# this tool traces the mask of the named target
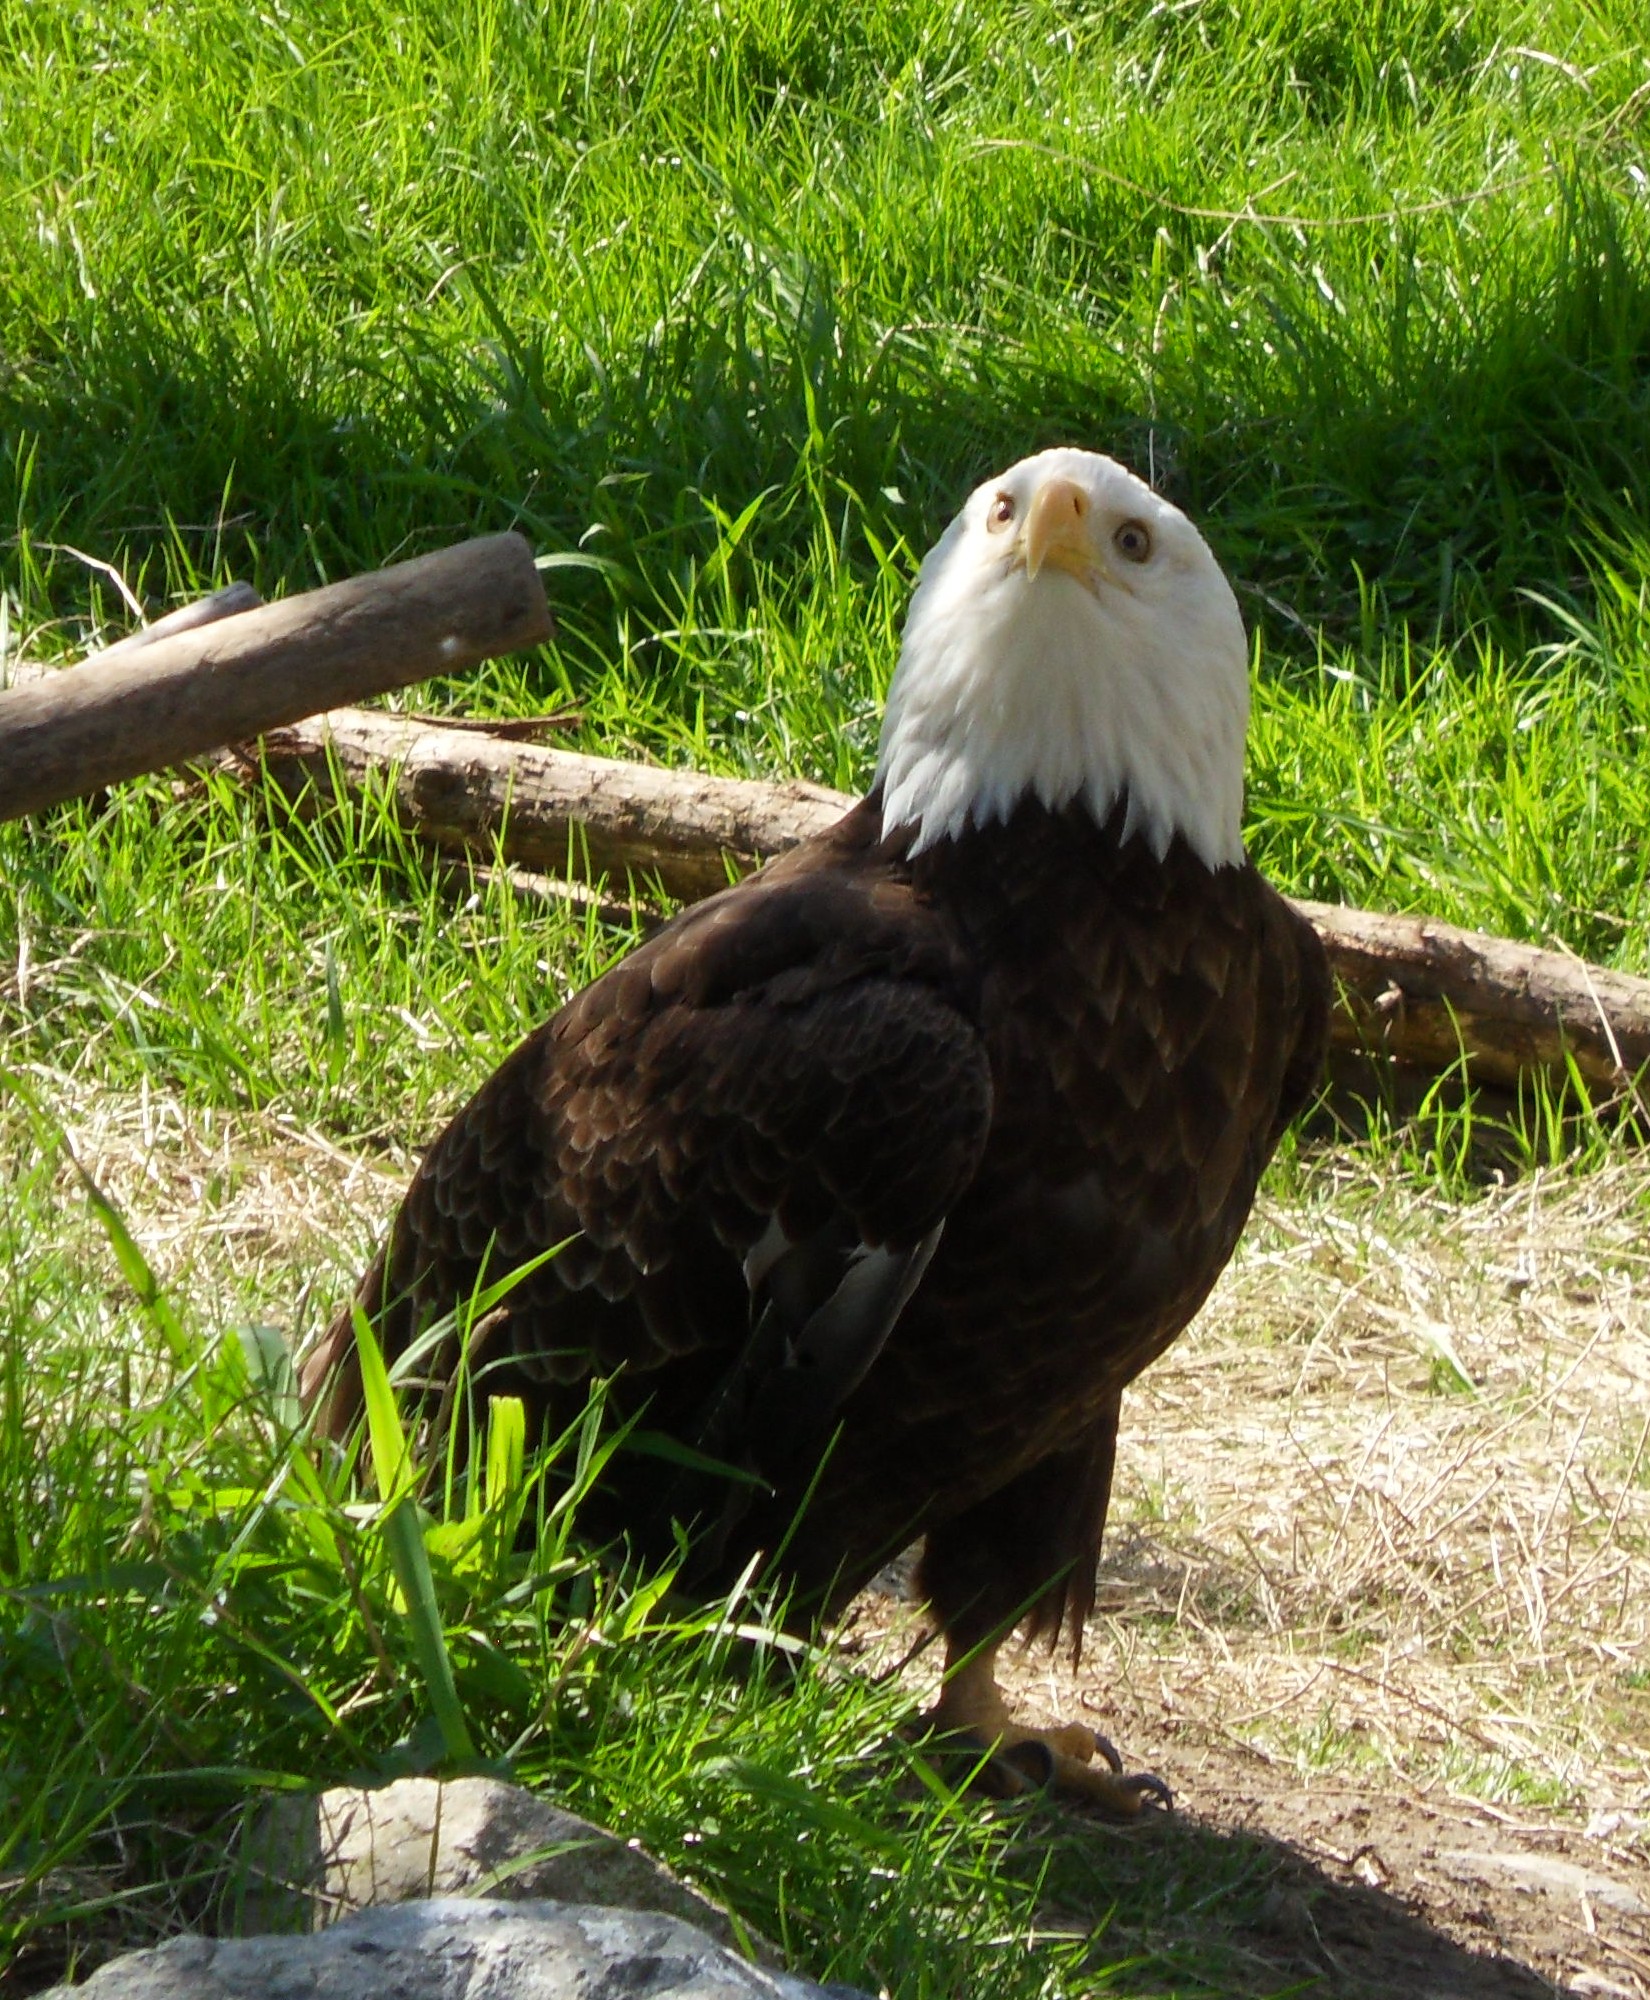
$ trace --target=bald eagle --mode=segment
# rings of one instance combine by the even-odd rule
[[[831,1617],[900,1549],[921,1539],[917,1585],[947,1644],[937,1721],[1121,1815],[1164,1793],[1159,1780],[1109,1767],[1081,1725],[1036,1731],[1013,1722],[995,1680],[994,1654],[1016,1624],[1080,1644],[1111,1487],[1122,1389],[1187,1326],[1233,1251],[1266,1162],[1321,1066],[1329,977],[1317,936],[1246,860],[1240,832],[1249,648],[1232,589],[1191,521],[1112,459],[1060,448],[1027,459],[975,491],[921,566],[886,710],[873,788],[834,827],[664,926],[528,1036],[431,1144],[357,1297],[392,1357],[495,1278],[565,1241],[474,1327],[467,1361],[477,1397],[518,1395],[546,1433],[572,1423],[598,1376],[621,1414],[688,1451],[617,1453],[584,1519],[645,1554],[669,1554],[690,1527],[692,1580],[715,1590],[765,1553],[799,1613]],[[324,1432],[339,1435],[358,1414],[362,1389],[346,1310],[308,1356],[303,1381]],[[450,1340],[423,1367],[433,1397],[457,1364]]]

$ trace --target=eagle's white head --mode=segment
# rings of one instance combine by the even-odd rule
[[[1139,831],[1160,856],[1178,833],[1210,868],[1239,862],[1248,658],[1244,626],[1231,588],[1201,535],[1185,516],[1117,462],[1088,450],[1054,449],[1029,457],[977,489],[922,564],[885,713],[878,766],[885,826],[916,826],[915,850],[1007,816],[1028,793],[1053,809],[1080,797],[1099,821],[1126,795],[1125,833]]]

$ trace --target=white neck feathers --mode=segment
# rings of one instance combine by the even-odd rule
[[[922,565],[886,710],[878,766],[885,826],[915,826],[914,851],[1005,818],[1028,796],[1055,810],[1078,800],[1101,823],[1126,799],[1125,837],[1138,832],[1160,856],[1178,834],[1211,869],[1242,861],[1241,821],[1248,654],[1241,617],[1227,581],[1191,522],[1120,467],[1094,453],[1043,452],[978,490]],[[1072,512],[1054,561],[1017,531],[1048,481],[1058,482]]]

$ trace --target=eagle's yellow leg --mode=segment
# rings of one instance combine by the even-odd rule
[[[1168,1786],[1153,1773],[1126,1774],[1112,1745],[1080,1722],[1038,1728],[1018,1723],[1012,1717],[995,1677],[996,1644],[970,1649],[958,1660],[955,1646],[949,1647],[941,1695],[926,1721],[936,1734],[960,1737],[989,1756],[980,1773],[982,1783],[1002,1796],[1012,1796],[1040,1788],[1094,1805],[1115,1816],[1133,1819],[1150,1799],[1167,1807],[1172,1801]]]

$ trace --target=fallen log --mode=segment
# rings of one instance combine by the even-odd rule
[[[425,842],[448,852],[492,853],[501,838],[504,857],[526,868],[590,879],[630,875],[683,902],[699,899],[838,818],[850,801],[842,794],[810,783],[728,779],[549,749],[366,710],[346,709],[262,737],[262,765],[282,791],[296,798],[310,784],[327,794],[334,770],[350,791],[374,781],[389,786],[406,826]]]
[[[1591,964],[1578,957],[1424,918],[1298,901],[1325,944],[1339,991],[1330,1033],[1333,1044],[1440,1074],[1463,1060],[1470,1078],[1511,1090],[1533,1072],[1563,1078],[1571,1065],[1592,1094],[1644,1101],[1640,1080],[1650,1062],[1650,980]]]
[[[86,663],[0,691],[0,820],[18,817],[140,774],[155,771],[337,704],[445,673],[461,672],[487,658],[536,644],[551,635],[549,611],[530,549],[521,535],[489,536],[274,604],[234,610],[219,597],[192,606]]]
[[[389,788],[403,822],[419,839],[447,853],[469,853],[581,879],[628,876],[683,901],[695,900],[833,822],[852,801],[844,794],[807,783],[725,779],[549,749],[347,708],[274,733],[230,755],[244,775],[262,770],[288,798],[322,798],[375,784]],[[1460,1062],[1475,1080],[1511,1088],[1532,1071],[1564,1076],[1570,1063],[1591,1091],[1613,1097],[1631,1092],[1650,1058],[1650,981],[1587,964],[1570,956],[1428,920],[1304,902],[1300,906],[1324,940],[1340,992],[1331,1032],[1336,1045],[1440,1074]]]

